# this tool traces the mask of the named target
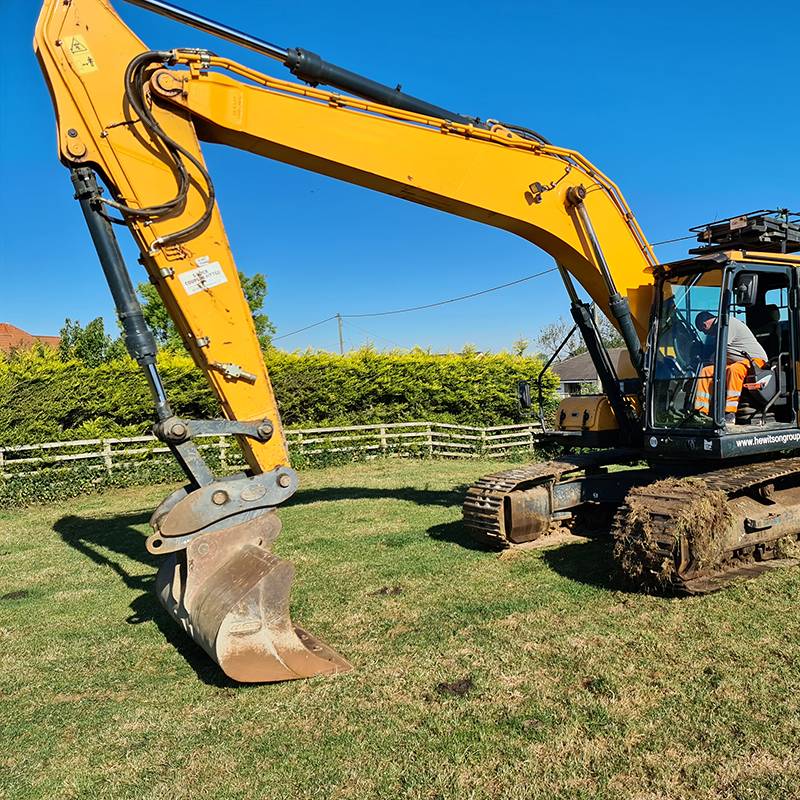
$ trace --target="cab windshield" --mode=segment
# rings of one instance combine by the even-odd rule
[[[703,428],[714,427],[713,417],[696,410],[697,403],[698,379],[704,366],[714,361],[718,326],[714,325],[709,334],[697,327],[698,315],[719,317],[723,270],[711,270],[682,277],[669,278],[662,282],[654,349],[654,361],[651,378],[652,382],[651,408],[652,424],[657,427],[678,428]]]

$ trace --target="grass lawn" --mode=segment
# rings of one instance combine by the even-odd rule
[[[455,798],[742,799],[800,798],[800,570],[784,570],[705,598],[667,599],[626,593],[609,583],[609,546],[600,541],[500,555],[473,546],[459,524],[462,486],[499,464],[396,460],[306,472],[294,501],[281,512],[285,530],[274,548],[298,567],[292,602],[293,619],[337,648],[356,668],[346,675],[264,686],[234,686],[174,624],[150,593],[156,562],[143,549],[148,517],[169,487],[122,490],[0,515],[0,797],[162,800],[324,798]],[[447,691],[442,685],[461,681],[465,694]]]

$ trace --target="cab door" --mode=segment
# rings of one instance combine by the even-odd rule
[[[797,427],[797,374],[798,288],[796,270],[776,265],[759,265],[742,263],[730,268],[728,284],[731,290],[724,293],[729,318],[735,318],[746,324],[767,355],[767,368],[772,371],[776,392],[771,384],[768,390],[758,388],[769,380],[762,374],[761,384],[751,377],[745,385],[737,414],[737,428],[768,429],[779,427]],[[725,396],[724,384],[717,387],[717,397]],[[719,384],[725,374],[719,369]],[[726,346],[720,341],[720,351]]]

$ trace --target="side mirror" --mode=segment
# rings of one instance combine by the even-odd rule
[[[758,274],[748,273],[750,274],[739,274],[735,280],[734,289],[734,297],[736,305],[747,307],[755,305],[757,297],[758,281]]]
[[[517,393],[520,404],[523,409],[530,409],[532,405],[531,399],[530,382],[522,380],[517,382]]]

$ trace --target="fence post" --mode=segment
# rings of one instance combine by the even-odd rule
[[[379,434],[380,432],[380,445],[381,451],[385,456],[387,449],[387,444],[386,427],[381,424]]]
[[[218,444],[220,463],[220,471],[224,473],[227,471],[228,464],[227,459],[227,450],[228,446],[226,436],[220,435]]]
[[[434,457],[433,456],[433,436],[432,425],[430,421],[427,422],[427,437],[428,453],[430,458]]]
[[[102,449],[103,456],[103,460],[105,465],[106,471],[110,474],[113,466],[111,444],[109,440],[104,439],[102,440],[103,450]]]
[[[480,450],[479,455],[484,455],[486,451],[486,440],[487,438],[486,429],[482,427],[480,433],[480,439],[479,446]]]

